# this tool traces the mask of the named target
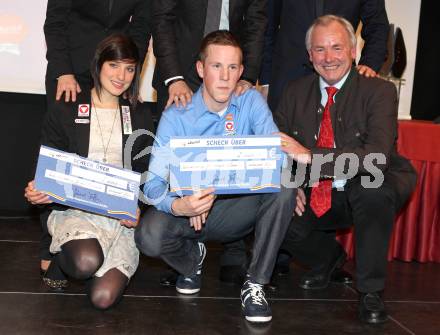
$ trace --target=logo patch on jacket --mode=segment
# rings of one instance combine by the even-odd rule
[[[79,105],[78,106],[78,117],[89,117],[90,115],[90,105],[88,104],[81,104]]]
[[[224,135],[235,135],[235,128],[233,119],[233,115],[229,113],[225,117],[224,129],[225,131]]]

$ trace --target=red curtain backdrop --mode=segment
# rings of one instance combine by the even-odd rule
[[[435,124],[431,122],[410,120],[412,121],[399,121],[398,150],[401,155],[409,159],[416,170],[418,175],[417,185],[407,204],[400,212],[396,218],[388,254],[388,260],[396,259],[407,261],[415,260],[421,262],[440,262],[440,124]],[[345,249],[350,258],[354,258],[354,239],[351,230],[338,232],[338,239]]]

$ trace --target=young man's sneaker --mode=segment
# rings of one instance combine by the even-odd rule
[[[271,321],[272,317],[271,310],[265,298],[264,290],[263,285],[253,282],[248,279],[243,285],[241,292],[241,297],[242,307],[246,320],[253,322],[267,322]]]
[[[194,294],[199,292],[201,287],[201,274],[202,266],[204,259],[206,255],[206,248],[204,244],[200,242],[198,242],[199,249],[200,253],[200,260],[196,269],[196,273],[188,277],[184,277],[183,275],[179,275],[176,282],[176,289],[178,293],[185,294]]]

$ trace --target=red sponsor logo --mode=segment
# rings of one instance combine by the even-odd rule
[[[83,104],[78,106],[78,116],[89,116],[89,105],[87,104]]]
[[[229,121],[225,123],[225,129],[228,131],[232,131],[234,128],[234,123],[231,121]]]

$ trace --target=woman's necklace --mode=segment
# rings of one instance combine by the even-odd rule
[[[97,121],[102,145],[104,154],[103,160],[101,160],[105,163],[107,163],[107,153],[110,141],[112,136],[115,123],[117,114],[119,110],[119,103],[118,105],[114,112],[114,116],[112,125],[109,137],[105,146],[104,141],[103,134],[102,130],[98,115],[98,112],[92,97],[91,101]]]

